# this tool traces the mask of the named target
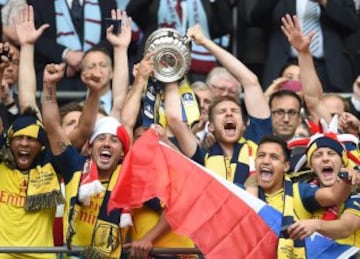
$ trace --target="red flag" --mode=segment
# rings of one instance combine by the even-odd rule
[[[112,192],[109,204],[109,210],[119,207],[141,207],[142,203],[152,198],[157,197],[165,203],[166,207],[165,214],[168,221],[173,230],[192,239],[207,258],[276,258],[277,236],[253,208],[249,207],[249,202],[244,200],[232,192],[216,178],[204,171],[204,169],[171,148],[159,143],[159,139],[155,131],[150,129],[140,138],[136,142],[124,160],[120,177]],[[233,186],[251,199],[258,200],[239,188]]]

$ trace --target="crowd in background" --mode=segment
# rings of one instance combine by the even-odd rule
[[[316,231],[343,243],[359,247],[360,208],[356,190],[359,181],[360,152],[358,148],[360,123],[360,0],[131,0],[53,0],[10,0],[1,2],[2,40],[0,47],[0,99],[1,131],[0,172],[5,180],[0,182],[0,246],[38,246],[69,245],[86,247],[83,258],[120,258],[123,244],[137,258],[147,256],[152,247],[195,247],[191,239],[173,233],[165,216],[166,205],[157,199],[150,200],[140,209],[120,208],[107,215],[106,207],[113,188],[121,172],[122,162],[134,141],[150,128],[154,129],[161,140],[221,177],[247,190],[283,213],[283,225],[290,225],[288,232],[291,240],[303,239]],[[186,74],[173,82],[162,82],[154,77],[154,53],[145,53],[145,41],[157,28],[175,28],[180,34],[191,39],[191,66]],[[283,235],[279,240],[279,258],[304,257],[304,251],[283,252],[295,246]],[[38,254],[34,258],[51,258],[56,255]],[[339,180],[338,172],[348,173]]]

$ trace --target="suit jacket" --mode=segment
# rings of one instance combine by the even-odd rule
[[[352,73],[348,55],[345,51],[343,42],[345,37],[358,29],[358,23],[354,7],[353,0],[328,0],[326,8],[321,7],[320,23],[322,28],[324,43],[324,61],[329,79],[333,86],[337,88],[338,92],[352,92],[351,83]],[[281,23],[281,17],[288,13],[292,15],[296,15],[296,0],[260,0],[252,13],[252,19],[256,24],[266,27],[270,33],[270,37],[268,57],[265,66],[263,87],[267,88],[273,80],[279,76],[281,70],[291,57],[290,52],[290,45],[280,29]]]
[[[28,4],[33,5],[35,20],[35,24],[37,28],[46,23],[50,25],[50,26],[41,36],[37,41],[35,45],[35,64],[38,81],[38,88],[42,89],[41,84],[43,70],[46,64],[53,63],[62,63],[62,53],[66,47],[57,43],[57,35],[54,0],[27,0]],[[112,48],[110,43],[106,39],[106,24],[104,18],[111,17],[111,10],[116,8],[116,4],[114,0],[99,0],[102,22],[101,31],[101,41],[98,46],[102,46],[108,49],[109,53],[112,53]],[[75,80],[69,79],[67,84],[80,84],[78,76]],[[72,90],[68,86],[60,90]],[[84,86],[82,88],[73,90],[85,90]],[[73,85],[73,89],[79,86]]]
[[[128,3],[126,10],[129,16],[131,16],[136,23],[143,32],[144,34],[143,40],[140,44],[138,52],[138,59],[142,56],[144,50],[143,48],[146,40],[150,34],[158,28],[158,11],[160,3],[160,0],[133,0]],[[202,0],[203,5],[206,13],[211,37],[216,38],[227,34],[232,32],[232,14],[230,5],[229,1],[222,0],[218,0],[211,3],[207,0]]]

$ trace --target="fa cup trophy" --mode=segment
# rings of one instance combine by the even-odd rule
[[[191,39],[185,36],[181,36],[176,30],[169,28],[162,28],[153,32],[148,38],[145,44],[145,54],[151,52],[155,52],[154,60],[155,78],[163,82],[173,82],[178,80],[182,78],[187,71],[189,70],[191,62],[191,49],[190,47]]]

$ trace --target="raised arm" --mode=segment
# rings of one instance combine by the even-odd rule
[[[313,120],[316,122],[321,118],[323,118],[329,123],[331,119],[331,115],[323,101],[323,91],[321,83],[317,74],[315,68],[312,56],[309,47],[314,34],[312,31],[309,35],[304,35],[298,20],[296,16],[291,17],[290,15],[286,15],[286,16],[282,18],[282,24],[281,28],[283,32],[287,38],[290,44],[296,49],[298,53],[298,57],[299,65],[301,73],[301,79],[303,87],[304,98],[307,108],[308,108]]]
[[[270,109],[261,87],[258,80],[257,76],[250,70],[240,61],[230,53],[216,44],[205,36],[201,29],[200,25],[196,25],[188,29],[188,36],[193,39],[196,44],[201,45],[207,49],[208,49],[211,54],[215,56],[220,63],[240,82],[244,90],[244,99],[247,110],[250,115],[257,118],[268,118],[270,115]]]
[[[95,125],[99,109],[100,93],[102,89],[100,78],[101,76],[99,72],[95,70],[90,70],[88,71],[84,71],[81,76],[84,83],[88,89],[88,95],[84,103],[83,109],[81,115],[79,119],[79,123],[69,135],[68,138],[73,146],[80,150],[89,138],[92,131]]]
[[[138,114],[140,110],[143,91],[147,84],[149,78],[154,69],[153,64],[153,53],[148,53],[142,60],[137,67],[137,71],[136,73],[134,82],[126,97],[121,114],[120,119],[121,117],[121,122],[125,127],[127,129],[128,133],[132,138],[133,134],[133,129],[135,125]]]
[[[182,119],[181,103],[180,96],[178,90],[178,83],[168,83],[165,87],[165,110],[166,118],[169,127],[176,138],[179,144],[181,150],[186,156],[191,157],[195,154],[197,146],[197,141],[195,136],[191,130],[188,126]]]
[[[7,43],[0,43],[0,81],[1,85],[0,94],[0,103],[5,104],[3,105],[8,105],[13,102],[14,102],[13,98],[11,94],[9,94],[9,88],[8,86],[3,84],[2,80],[5,69],[9,66],[14,52],[10,46],[10,44],[6,42]]]
[[[56,86],[60,79],[63,78],[65,65],[63,64],[58,65],[56,64],[49,64],[44,68],[43,85],[42,110],[43,117],[43,121],[47,134],[50,145],[51,150],[54,155],[60,155],[70,143],[61,125],[60,118],[59,108],[56,99]]]
[[[124,100],[128,91],[129,85],[129,76],[128,57],[127,53],[128,47],[131,41],[131,32],[132,20],[127,15],[125,11],[117,10],[112,10],[112,19],[121,21],[121,29],[118,35],[112,32],[114,26],[107,27],[107,39],[112,45],[114,49],[114,70],[112,82],[113,103],[112,108],[110,115],[118,119],[120,119],[121,110],[123,106]]]
[[[34,44],[43,32],[43,31],[50,26],[47,24],[42,25],[39,29],[35,29],[34,22],[33,7],[26,5],[19,11],[15,19],[15,26],[20,46],[20,53],[19,76],[19,99],[20,113],[22,113],[27,107],[31,107],[35,110],[39,112],[39,109],[36,103],[36,78],[34,64]]]

